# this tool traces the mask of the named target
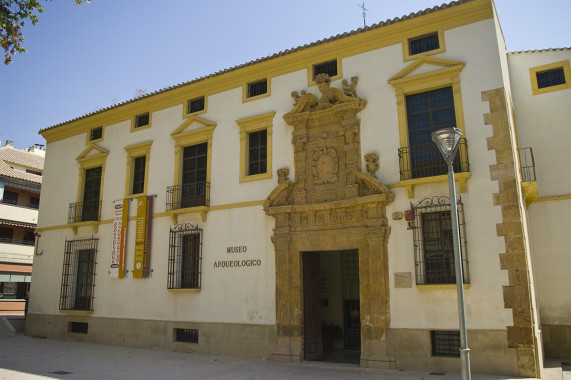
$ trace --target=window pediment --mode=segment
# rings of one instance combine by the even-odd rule
[[[192,116],[187,119],[178,127],[170,134],[175,139],[182,136],[186,136],[192,134],[200,133],[200,131],[209,130],[213,130],[217,124],[195,116]]]
[[[77,156],[76,160],[83,166],[88,166],[90,162],[101,163],[105,161],[109,152],[109,151],[102,148],[94,144],[90,144],[81,154]]]
[[[433,57],[425,56],[418,59],[397,73],[387,81],[395,88],[402,88],[407,86],[407,84],[434,80],[439,77],[454,75],[458,75],[465,65],[466,62]]]

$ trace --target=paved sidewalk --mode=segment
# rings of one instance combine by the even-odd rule
[[[461,380],[460,374],[432,374],[425,372],[367,369],[354,366],[346,366],[324,363],[285,363],[272,361],[243,359],[131,348],[79,342],[31,338],[20,333],[14,336],[0,339],[0,379],[18,380],[23,379],[190,379],[349,379],[443,380]],[[489,380],[512,379],[508,377],[480,375],[472,375],[473,380]]]

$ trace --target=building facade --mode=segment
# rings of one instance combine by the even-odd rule
[[[17,315],[23,316],[30,286],[35,240],[34,232],[37,226],[38,212],[45,150],[39,145],[26,149],[15,149],[12,142],[8,140],[0,150],[0,314]]]
[[[534,279],[528,219],[538,198],[532,191],[537,182],[523,180],[512,102],[517,105],[510,81],[511,55],[507,55],[492,0],[474,0],[455,2],[297,48],[144,96],[40,131],[48,145],[39,227],[39,240],[27,326],[30,335],[191,352],[293,361],[310,360],[353,360],[365,367],[459,371],[459,336],[447,169],[430,136],[432,131],[453,126],[464,132],[455,166],[469,343],[473,372],[539,377],[543,359],[541,325],[536,298],[542,294]],[[555,318],[549,328],[568,323]]]

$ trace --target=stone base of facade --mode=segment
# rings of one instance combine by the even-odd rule
[[[398,369],[437,372],[448,372],[459,373],[461,369],[460,364],[460,358],[432,356],[431,339],[430,330],[418,329],[389,329],[388,333],[389,345],[389,354],[396,359]],[[470,350],[471,373],[518,376],[518,361],[516,349],[508,348],[506,331],[478,330],[469,330],[468,335],[468,346]]]
[[[275,346],[276,328],[272,325],[261,325],[189,322],[143,320],[94,317],[87,315],[70,314],[52,315],[28,314],[26,322],[26,334],[31,336],[67,340],[73,340],[94,343],[183,352],[257,359],[271,359],[271,353]],[[175,342],[175,329],[195,329],[199,331],[198,343]],[[70,332],[70,322],[87,323],[88,329],[86,334],[82,333]]]
[[[550,358],[564,359],[571,360],[571,325],[544,325],[542,327],[543,345],[545,357]]]

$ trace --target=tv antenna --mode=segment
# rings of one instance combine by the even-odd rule
[[[360,3],[359,2],[358,7],[362,9],[362,14],[364,27],[366,27],[366,12],[369,10],[365,8],[365,4],[364,1]]]

